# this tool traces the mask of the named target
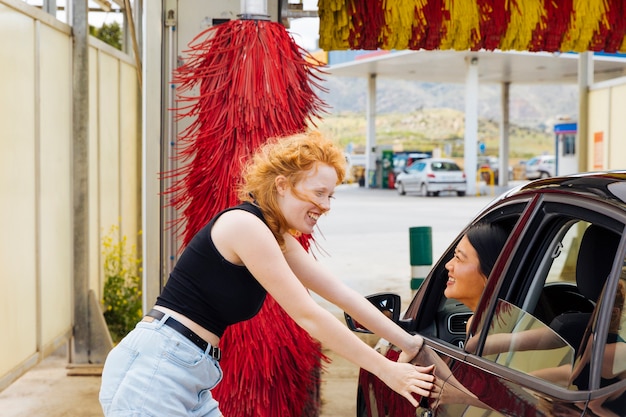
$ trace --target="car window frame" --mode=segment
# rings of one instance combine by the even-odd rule
[[[590,389],[601,389],[618,386],[626,386],[626,379],[603,387],[601,385],[601,368],[604,360],[603,356],[606,348],[613,305],[618,283],[620,279],[621,269],[626,261],[626,225],[622,232],[621,240],[618,246],[614,262],[597,305],[598,312],[594,312],[595,317],[592,326],[596,328],[595,333],[595,338],[601,343],[594,343],[592,347],[590,376],[589,381]],[[597,322],[605,323],[607,324],[598,328]]]
[[[520,221],[533,199],[524,197],[505,202],[480,213],[456,238],[443,253],[431,270],[409,305],[403,317],[407,329],[411,332],[419,332],[427,335],[435,322],[437,311],[447,299],[443,294],[445,287],[445,281],[439,278],[447,274],[445,265],[451,258],[458,243],[470,225],[480,221],[488,221],[494,217],[503,215],[508,218],[517,217],[510,228],[514,231]],[[447,342],[434,336],[433,339],[445,343]],[[451,344],[461,352],[462,349]]]
[[[528,229],[538,222],[544,225],[548,223],[555,223],[555,218],[569,216],[595,224],[599,224],[621,234],[621,240],[618,246],[610,274],[607,280],[607,285],[619,278],[618,268],[622,266],[620,259],[624,259],[626,227],[626,217],[623,211],[617,210],[609,204],[595,203],[593,210],[588,207],[588,200],[583,196],[564,198],[557,194],[546,193],[536,197],[534,210],[527,226],[523,225],[524,229],[517,243],[523,247],[543,237],[536,236],[536,228]],[[489,282],[485,291],[492,290],[489,296],[483,295],[476,311],[468,337],[474,334],[478,334],[491,320],[495,313],[495,307],[498,299],[511,300],[519,290],[519,276],[524,273],[524,269],[512,270],[507,265],[498,282]],[[600,367],[608,330],[608,326],[603,325],[593,333],[602,342],[593,347],[590,369],[588,390],[598,390],[600,382]],[[481,356],[487,334],[483,332],[480,336],[476,349],[468,354],[482,360],[489,361]],[[610,307],[601,306],[598,316],[590,326],[597,326],[597,320],[606,323],[610,314]],[[513,256],[509,261],[517,265],[524,265],[526,257],[530,256],[528,252],[521,254],[515,247]],[[561,221],[560,228],[568,221]],[[501,369],[506,368],[501,365],[495,364]],[[515,285],[505,285],[513,281]],[[538,377],[528,376],[539,381]],[[519,305],[519,301],[515,300],[514,304]],[[497,267],[500,260],[495,263]]]

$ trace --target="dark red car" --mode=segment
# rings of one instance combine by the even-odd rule
[[[437,261],[401,319],[399,296],[391,294],[376,294],[369,299],[382,310],[386,310],[407,332],[423,334],[426,346],[413,362],[421,364],[437,363],[436,373],[441,392],[428,399],[422,398],[417,410],[368,372],[360,370],[357,398],[357,417],[472,416],[626,416],[626,311],[623,306],[626,283],[626,171],[583,174],[535,181],[511,191],[496,199],[471,222],[486,221],[500,224],[509,231],[509,237],[492,271],[467,333],[465,324],[472,313],[462,304],[443,295],[447,279],[445,264],[451,257],[464,230]],[[383,340],[378,345],[380,353],[397,360],[398,350]],[[347,316],[347,323],[354,331],[366,331]],[[504,347],[493,348],[495,340],[508,340]],[[531,339],[529,334],[542,334],[538,339]]]

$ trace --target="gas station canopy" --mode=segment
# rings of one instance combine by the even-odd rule
[[[570,53],[485,51],[406,51],[377,51],[359,56],[356,60],[344,63],[332,65],[326,70],[330,75],[349,77],[366,77],[373,74],[381,78],[412,80],[423,82],[464,83],[467,71],[467,62],[472,60],[478,64],[478,83],[554,84],[570,83],[575,85],[578,81],[578,54]],[[593,55],[594,83],[626,75],[626,56],[620,55],[597,54]]]

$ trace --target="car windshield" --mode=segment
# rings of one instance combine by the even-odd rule
[[[460,171],[460,167],[455,163],[454,162],[440,161],[435,161],[437,162],[432,162],[431,167],[432,167],[432,171]]]

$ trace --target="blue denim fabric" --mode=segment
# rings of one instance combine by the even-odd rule
[[[147,417],[178,416],[221,417],[217,402],[212,396],[210,390],[216,386],[222,378],[222,371],[217,361],[200,350],[197,346],[174,330],[163,324],[168,319],[167,314],[161,321],[141,322],[108,354],[103,371],[99,399],[106,417]]]

